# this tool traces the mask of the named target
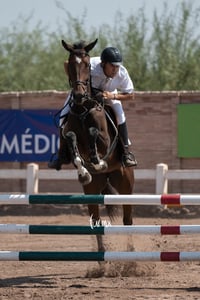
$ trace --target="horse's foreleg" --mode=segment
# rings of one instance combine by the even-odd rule
[[[89,130],[89,150],[90,158],[91,162],[95,164],[99,164],[100,160],[100,159],[97,152],[96,142],[99,134],[99,130],[98,129],[94,127],[90,127]]]
[[[96,172],[105,170],[107,168],[107,164],[104,160],[100,159],[97,149],[97,144],[96,144],[98,136],[99,136],[99,131],[98,129],[94,127],[90,127],[89,130],[89,144],[90,162],[90,167],[94,173],[95,170]]]
[[[72,160],[78,172],[78,176],[79,180],[82,185],[86,185],[90,183],[92,179],[91,175],[90,174],[87,169],[83,166],[81,157],[78,150],[77,143],[76,135],[74,132],[70,131],[71,132],[67,132],[66,137],[68,143],[69,149],[72,155]]]

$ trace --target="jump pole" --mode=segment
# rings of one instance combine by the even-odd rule
[[[126,235],[137,234],[150,234],[171,235],[192,234],[196,234],[200,233],[200,225],[143,225],[121,226],[116,225],[106,226],[100,226],[94,227],[90,226],[68,225],[38,225],[16,224],[0,224],[0,233],[6,233],[29,234],[63,234],[68,235],[66,234],[75,235],[103,235],[122,234]]]
[[[7,205],[14,205],[43,204],[94,204],[117,205],[165,205],[174,205],[178,206],[187,205],[200,205],[200,195],[187,195],[175,194],[153,195],[148,195],[144,194],[132,195],[81,195],[45,194],[27,195],[29,194],[2,194],[0,197],[0,204]]]
[[[164,261],[168,262],[181,261],[200,261],[200,252],[64,252],[32,251],[34,252],[26,251],[21,252],[15,251],[0,251],[0,261]]]

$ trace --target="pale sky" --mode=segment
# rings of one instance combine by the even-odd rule
[[[66,16],[65,12],[56,5],[56,2],[60,2],[73,17],[78,18],[83,15],[85,10],[87,17],[86,26],[92,26],[96,28],[105,23],[114,26],[114,18],[117,11],[121,11],[125,18],[132,14],[135,15],[139,8],[145,6],[145,14],[149,21],[151,19],[154,9],[159,13],[163,12],[163,4],[166,2],[170,11],[174,11],[179,3],[179,4],[183,1],[179,0],[104,0],[29,0],[0,0],[0,27],[8,27],[19,18],[20,14],[27,17],[32,15],[30,23],[33,27],[40,21],[42,21],[42,25],[48,26],[49,30],[54,32],[58,27],[58,21],[61,25]],[[193,2],[193,8],[200,7],[200,0],[185,0],[186,3]]]

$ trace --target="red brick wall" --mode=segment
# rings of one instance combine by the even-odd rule
[[[200,159],[181,159],[177,157],[177,105],[181,103],[200,103],[200,91],[194,92],[136,92],[134,101],[124,102],[124,109],[126,114],[129,131],[129,136],[132,142],[134,151],[138,162],[138,169],[155,169],[156,164],[162,162],[168,164],[169,169],[200,169]],[[66,97],[66,92],[47,91],[45,92],[36,92],[4,93],[0,93],[0,109],[44,109],[49,107],[58,109],[61,108]],[[39,192],[77,192],[81,191],[81,187],[77,182],[55,181],[40,181]],[[175,181],[169,183],[169,192],[194,193],[199,191],[198,181]],[[22,180],[1,180],[0,192],[25,192],[25,182]],[[155,181],[142,181],[137,180],[135,184],[135,193],[155,193]],[[14,163],[1,163],[1,169],[10,168],[25,168],[26,164],[13,162]],[[48,163],[40,163],[40,168],[46,168]]]

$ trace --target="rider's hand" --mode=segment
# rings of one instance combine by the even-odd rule
[[[115,95],[114,93],[106,91],[104,91],[103,94],[103,98],[106,100],[113,100]]]

